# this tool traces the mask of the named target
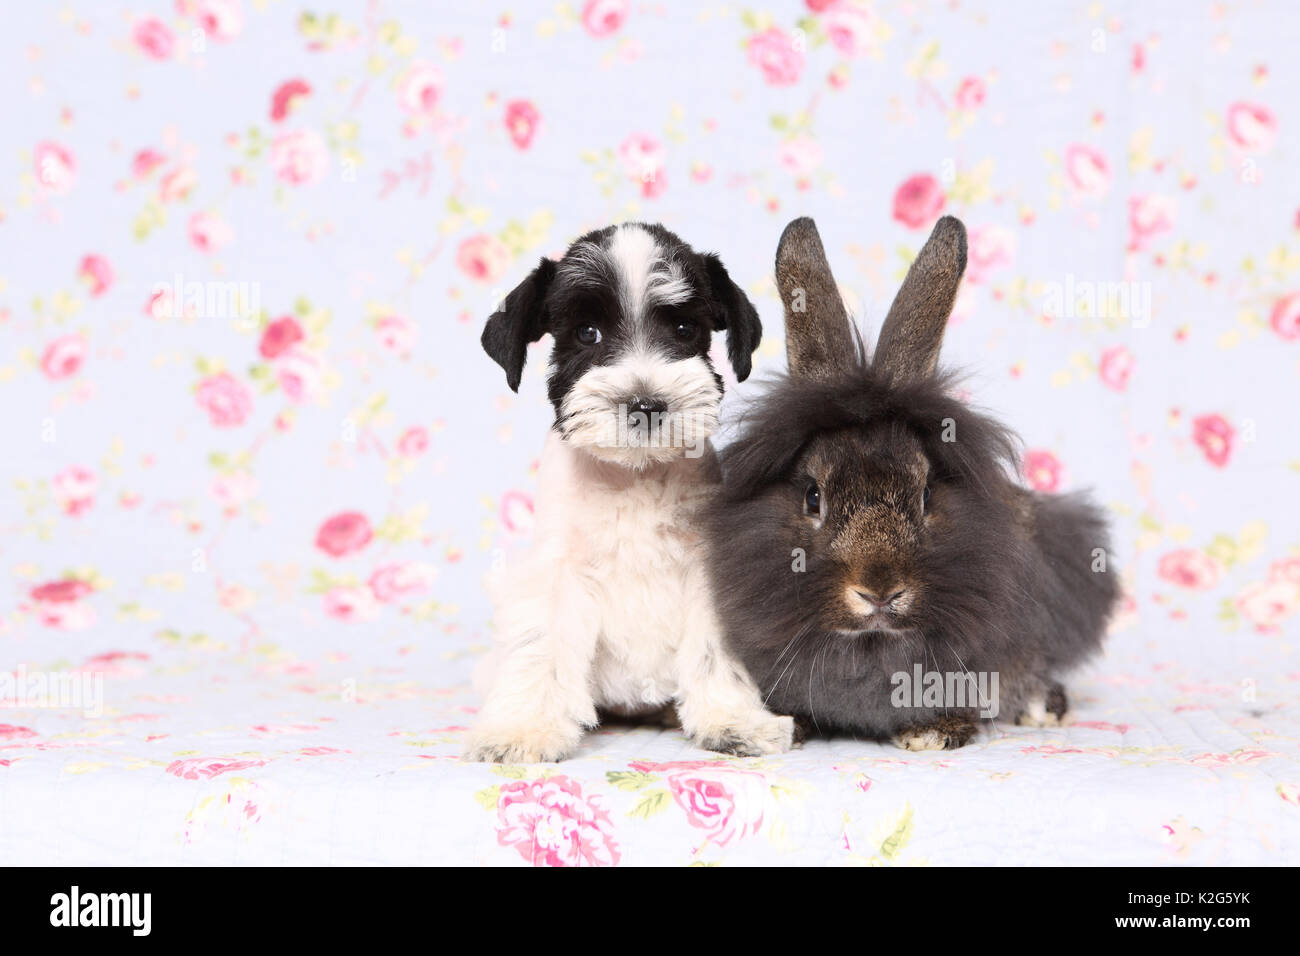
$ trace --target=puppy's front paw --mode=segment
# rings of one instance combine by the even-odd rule
[[[721,724],[701,729],[691,735],[696,743],[703,748],[737,756],[756,756],[786,752],[792,748],[795,730],[793,717],[779,716],[764,713],[740,722]]]
[[[968,721],[950,719],[938,721],[932,724],[907,730],[895,736],[892,741],[899,748],[911,751],[942,750],[959,748],[969,742],[976,733],[976,726]]]
[[[571,726],[552,725],[548,726],[491,727],[477,728],[472,732],[461,758],[467,761],[505,763],[537,763],[561,761],[571,754],[581,738],[582,729],[575,724]]]

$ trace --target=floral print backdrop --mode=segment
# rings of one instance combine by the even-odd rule
[[[529,538],[536,461],[551,414],[541,383],[545,341],[534,348],[518,397],[477,345],[482,322],[511,285],[582,232],[623,218],[659,221],[722,258],[759,307],[767,332],[751,382],[730,386],[728,410],[785,362],[770,262],[783,224],[798,214],[816,217],[847,298],[865,329],[876,328],[909,261],[939,214],[958,214],[970,229],[970,265],[948,334],[946,360],[969,369],[968,394],[1023,432],[1025,482],[1046,492],[1091,487],[1112,514],[1126,599],[1098,674],[1115,687],[1176,687],[1180,706],[1286,708],[1300,687],[1294,652],[1300,596],[1300,447],[1294,425],[1300,357],[1300,119],[1294,109],[1300,17],[1284,3],[902,3],[820,0],[735,4],[603,0],[502,4],[232,0],[71,1],[10,8],[0,64],[6,119],[0,173],[0,377],[6,427],[0,665],[104,674],[110,716],[188,705],[133,681],[184,674],[209,684],[266,677],[291,688],[385,681],[379,700],[456,696],[439,753],[447,759],[474,703],[460,688],[489,637],[482,571]],[[486,794],[506,834],[551,801],[579,809],[587,862],[618,862],[600,798],[532,776]],[[0,769],[32,759],[54,731],[35,718],[0,724]],[[183,781],[231,772],[229,753],[169,749],[152,759]],[[663,801],[703,800],[670,775]]]

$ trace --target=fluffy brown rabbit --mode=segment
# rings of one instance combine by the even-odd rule
[[[710,559],[727,641],[746,665],[772,712],[791,715],[806,729],[887,740],[911,750],[956,748],[970,741],[984,718],[1042,725],[1062,720],[1068,706],[1061,676],[1099,650],[1120,589],[1108,559],[1108,529],[1102,513],[1083,496],[1038,494],[1017,483],[1017,439],[1008,429],[953,397],[953,376],[936,368],[941,341],[966,262],[966,230],[956,218],[943,217],[912,265],[880,331],[878,345],[870,358],[844,307],[812,219],[796,219],[785,228],[776,256],[776,279],[785,308],[789,370],[742,416],[740,436],[723,452],[724,492],[709,517]]]

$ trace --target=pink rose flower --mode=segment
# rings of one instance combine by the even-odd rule
[[[1217,467],[1224,467],[1229,461],[1236,432],[1232,425],[1218,413],[1196,417],[1193,421],[1193,440],[1203,453],[1208,461]]]
[[[587,0],[583,8],[581,19],[583,27],[590,36],[597,37],[604,37],[612,34],[619,30],[627,18],[629,5],[627,0]]]
[[[161,286],[152,293],[145,306],[145,314],[159,320],[175,317],[175,305],[174,296],[170,286]]]
[[[166,767],[166,772],[182,779],[191,780],[211,779],[222,774],[254,768],[266,765],[270,761],[263,759],[199,758],[186,758],[173,761]]]
[[[66,578],[45,583],[34,588],[30,591],[30,595],[33,600],[53,604],[75,602],[93,593],[93,589],[87,582],[73,578]]]
[[[957,106],[961,109],[970,111],[976,109],[982,105],[986,98],[986,87],[984,82],[981,78],[974,76],[968,76],[961,81],[955,93],[954,98]]]
[[[366,587],[334,587],[323,596],[324,611],[328,617],[343,621],[356,621],[373,619],[378,613],[379,605],[372,591]]]
[[[1277,121],[1271,110],[1260,104],[1239,101],[1229,105],[1226,116],[1226,126],[1229,139],[1238,148],[1248,152],[1257,153],[1267,151],[1276,139],[1277,131]]]
[[[62,511],[66,514],[74,516],[82,514],[92,507],[98,484],[96,474],[91,470],[82,466],[71,466],[57,474],[52,481],[52,492]]]
[[[466,276],[478,282],[490,283],[498,281],[504,273],[509,263],[509,252],[502,242],[492,235],[480,234],[466,238],[458,247],[456,258],[457,265]]]
[[[191,7],[200,25],[207,34],[219,42],[226,42],[237,36],[244,28],[245,20],[240,0],[179,0],[179,4]]]
[[[1065,174],[1069,185],[1077,193],[1088,198],[1097,198],[1103,196],[1108,191],[1111,180],[1111,170],[1108,160],[1101,152],[1086,145],[1075,143],[1066,147],[1064,155]]]
[[[82,282],[88,287],[89,293],[92,297],[99,297],[110,289],[115,279],[113,270],[108,260],[102,256],[94,254],[90,254],[83,257],[79,266],[78,275]]]
[[[502,497],[499,508],[500,518],[505,529],[511,533],[529,533],[535,524],[535,505],[531,496],[521,491],[508,491]]]
[[[533,781],[515,781],[501,785],[497,806],[498,820],[497,837],[499,845],[514,848],[524,860],[535,866],[616,866],[622,856],[613,837],[613,823],[598,794],[584,799],[580,783],[561,774]]]
[[[400,105],[406,112],[416,115],[425,115],[433,113],[440,97],[443,85],[443,77],[441,71],[434,65],[426,61],[419,61],[412,64],[399,80],[397,90]]]
[[[666,153],[661,143],[649,134],[635,133],[626,138],[619,146],[617,154],[628,179],[639,184],[643,198],[655,198],[661,195],[666,188],[665,166]]]
[[[417,457],[425,452],[431,443],[427,429],[421,426],[411,426],[399,438],[396,446],[399,455],[409,458]]]
[[[1283,622],[1295,614],[1300,607],[1300,584],[1283,579],[1272,579],[1247,586],[1234,601],[1237,610],[1261,631],[1273,631]]]
[[[977,226],[970,231],[968,245],[968,261],[966,277],[972,283],[979,284],[987,279],[988,274],[999,268],[1010,265],[1014,260],[1016,244],[1015,234],[1002,226]]]
[[[1022,470],[1026,480],[1033,489],[1042,492],[1054,492],[1059,489],[1063,476],[1063,468],[1059,460],[1052,452],[1044,450],[1027,450],[1022,463]]]
[[[776,86],[788,86],[796,83],[804,65],[805,59],[804,53],[797,48],[792,37],[777,26],[773,26],[750,37],[747,44],[749,62],[761,70],[767,83]]]
[[[714,769],[684,770],[672,773],[668,778],[669,789],[677,805],[684,810],[689,824],[704,831],[709,841],[720,847],[758,832],[762,825],[770,799],[770,788],[763,775],[755,772],[720,768]]]
[[[270,114],[272,122],[279,123],[286,119],[301,100],[312,93],[312,87],[303,79],[297,78],[283,82],[273,93]]]
[[[292,315],[285,315],[269,323],[264,330],[259,343],[259,352],[264,358],[275,359],[304,339],[304,333],[298,321]]]
[[[1300,557],[1287,557],[1274,562],[1270,568],[1269,581],[1283,581],[1300,585]]]
[[[784,168],[797,177],[807,176],[821,166],[825,152],[820,143],[812,137],[805,134],[799,134],[781,144],[778,157],[780,163]]]
[[[69,631],[78,631],[87,629],[95,623],[96,617],[93,609],[87,603],[79,601],[59,601],[55,602],[37,601],[33,609],[37,620],[43,626],[58,630]]]
[[[37,179],[44,188],[55,194],[62,195],[68,193],[75,182],[77,165],[74,156],[70,150],[53,141],[42,141],[35,147],[33,164]]]
[[[1157,564],[1157,573],[1160,578],[1174,585],[1193,590],[1206,590],[1214,586],[1220,578],[1221,570],[1219,563],[1203,552],[1193,549],[1179,549],[1162,556]]]
[[[133,157],[131,169],[132,175],[140,179],[145,178],[167,161],[165,155],[153,149],[146,148],[138,151]]]
[[[297,403],[316,400],[324,393],[325,368],[323,362],[315,355],[307,350],[295,347],[283,352],[275,361],[274,369],[279,387],[290,400]]]
[[[158,186],[158,192],[159,200],[164,203],[173,202],[187,198],[197,184],[198,178],[196,170],[190,164],[182,164],[170,170],[161,177]]]
[[[529,149],[536,134],[540,119],[540,114],[532,102],[527,100],[519,99],[507,102],[505,112],[505,123],[508,134],[516,147],[522,150]]]
[[[251,392],[227,371],[205,377],[196,388],[196,398],[201,408],[208,414],[211,424],[217,427],[235,427],[243,424],[251,414],[253,402]]]
[[[1167,196],[1152,194],[1129,197],[1129,224],[1130,234],[1129,249],[1134,250],[1141,250],[1150,239],[1172,229],[1176,205],[1173,199]]]
[[[1135,365],[1135,360],[1128,347],[1120,345],[1105,349],[1102,353],[1099,366],[1099,373],[1101,381],[1108,387],[1120,392],[1126,388]]]
[[[1284,296],[1275,303],[1270,316],[1270,326],[1282,338],[1289,341],[1300,339],[1300,292],[1294,292]]]
[[[213,252],[229,243],[233,237],[233,230],[218,213],[196,212],[188,221],[188,234],[191,242],[200,252]]]
[[[944,192],[938,180],[930,174],[917,174],[910,177],[899,186],[894,196],[892,214],[894,219],[912,229],[920,228],[927,225],[941,213],[945,204]]]
[[[282,131],[274,140],[271,149],[271,164],[277,179],[285,183],[296,186],[315,184],[324,178],[329,165],[329,152],[322,138],[313,130]]]
[[[399,315],[389,315],[379,318],[375,323],[375,331],[380,344],[386,351],[402,357],[408,356],[418,338],[418,328],[411,320]]]
[[[175,46],[175,38],[167,24],[155,17],[139,20],[134,26],[132,36],[136,47],[149,58],[163,62],[171,57]]]
[[[378,602],[389,603],[420,595],[428,592],[437,574],[437,568],[431,564],[418,562],[391,564],[380,567],[373,572],[368,582],[370,590]]]
[[[68,334],[52,341],[43,352],[40,363],[41,370],[47,377],[53,380],[67,379],[76,375],[80,370],[87,356],[88,350],[84,337],[78,334]]]
[[[875,45],[876,16],[870,9],[851,0],[837,0],[824,11],[822,24],[832,45],[841,53],[847,56],[859,55],[871,51]]]
[[[333,516],[321,525],[316,536],[316,547],[333,557],[341,557],[360,551],[369,544],[373,536],[371,525],[364,514],[357,512],[343,512]]]
[[[250,500],[257,494],[258,482],[250,472],[241,470],[217,475],[211,485],[211,493],[217,501],[228,507],[238,507]]]

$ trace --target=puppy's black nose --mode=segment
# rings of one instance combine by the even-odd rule
[[[667,412],[667,403],[658,398],[652,397],[645,398],[641,397],[635,397],[628,404],[628,410],[629,414],[641,413],[647,416]]]

